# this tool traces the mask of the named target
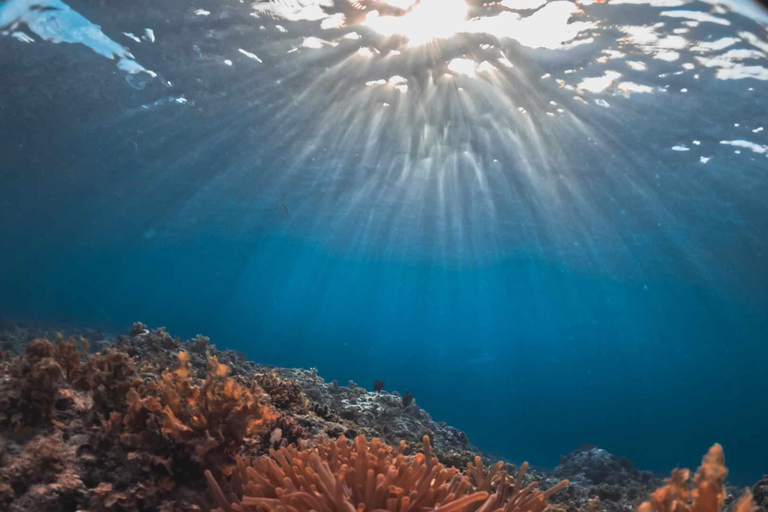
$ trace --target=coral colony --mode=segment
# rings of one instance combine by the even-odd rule
[[[751,512],[768,502],[768,478],[740,495],[725,486],[726,471],[722,447],[714,444],[691,480],[689,470],[676,469],[665,482],[598,448],[583,448],[563,458],[551,474],[488,459],[458,430],[434,421],[416,403],[412,394],[385,393],[377,380],[373,394],[353,384],[324,383],[316,371],[261,367],[234,351],[218,351],[203,335],[184,343],[160,329],[151,332],[137,322],[128,335],[95,347],[84,338],[56,336],[54,343],[40,337],[30,342],[4,343],[0,361],[0,511],[68,511],[341,512],[546,512],[586,512],[632,510],[639,512],[718,512],[725,507],[734,512]]]

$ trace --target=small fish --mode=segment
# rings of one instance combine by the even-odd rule
[[[381,380],[376,380],[374,383],[374,384],[373,388],[375,392],[380,392],[384,387],[385,383]]]

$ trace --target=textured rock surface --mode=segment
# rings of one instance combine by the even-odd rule
[[[758,507],[760,507],[761,512],[768,512],[768,475],[765,475],[752,489],[753,494],[755,502]]]

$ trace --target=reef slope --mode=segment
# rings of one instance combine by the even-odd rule
[[[228,479],[238,458],[258,458],[273,449],[322,438],[379,438],[391,446],[400,446],[405,455],[430,450],[445,467],[472,468],[471,464],[493,467],[497,460],[471,444],[465,432],[434,420],[411,396],[368,390],[351,381],[346,385],[324,381],[315,369],[279,368],[260,365],[239,352],[217,349],[205,335],[184,341],[173,337],[162,328],[152,330],[136,322],[127,335],[114,336],[95,330],[77,330],[33,324],[6,323],[0,326],[0,510],[92,511],[205,510],[206,470],[212,479]],[[562,458],[554,471],[527,470],[522,483],[538,482],[546,490],[568,478],[570,485],[549,498],[550,507],[566,511],[632,511],[664,483],[658,475],[634,469],[632,463],[596,447],[582,447]],[[754,486],[755,502],[765,510],[768,504],[768,476]],[[726,486],[722,499],[727,507],[734,503],[737,491]],[[510,461],[502,461],[498,468],[513,476],[517,467]]]

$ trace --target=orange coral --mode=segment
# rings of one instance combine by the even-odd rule
[[[233,453],[238,447],[252,441],[255,445],[268,430],[277,417],[273,409],[265,404],[266,398],[260,388],[254,386],[249,389],[229,377],[229,368],[210,356],[207,378],[202,384],[197,384],[191,377],[188,353],[180,352],[177,370],[163,372],[160,381],[153,381],[139,388],[128,389],[128,406],[123,422],[128,431],[140,435],[153,434],[158,430],[175,444],[183,446],[199,463],[208,466],[223,462],[220,457],[225,452]],[[207,461],[212,456],[219,460]],[[124,436],[127,441],[132,436]]]
[[[709,449],[693,479],[692,489],[688,484],[691,472],[687,469],[675,469],[666,481],[666,485],[656,490],[652,495],[650,500],[640,505],[637,512],[719,512],[722,506],[724,494],[723,487],[724,481],[728,473],[725,463],[724,453],[721,445],[715,444]],[[739,512],[750,512],[755,508],[751,494],[747,490],[740,500],[735,510]]]
[[[429,510],[440,512],[472,511],[477,512],[543,512],[547,507],[546,498],[567,484],[566,480],[546,493],[532,490],[536,483],[522,488],[522,471],[514,483],[496,465],[486,476],[480,464],[471,468],[468,475],[462,475],[457,468],[446,468],[433,457],[429,437],[424,438],[425,453],[409,457],[404,456],[405,442],[396,450],[377,439],[369,441],[361,435],[350,445],[344,436],[335,441],[321,440],[312,448],[291,446],[269,451],[271,456],[247,461],[239,457],[235,470],[222,488],[210,472],[206,471],[210,495],[218,512],[265,510],[279,512],[315,511],[320,512],[358,512],[382,510],[393,512],[413,512]]]

